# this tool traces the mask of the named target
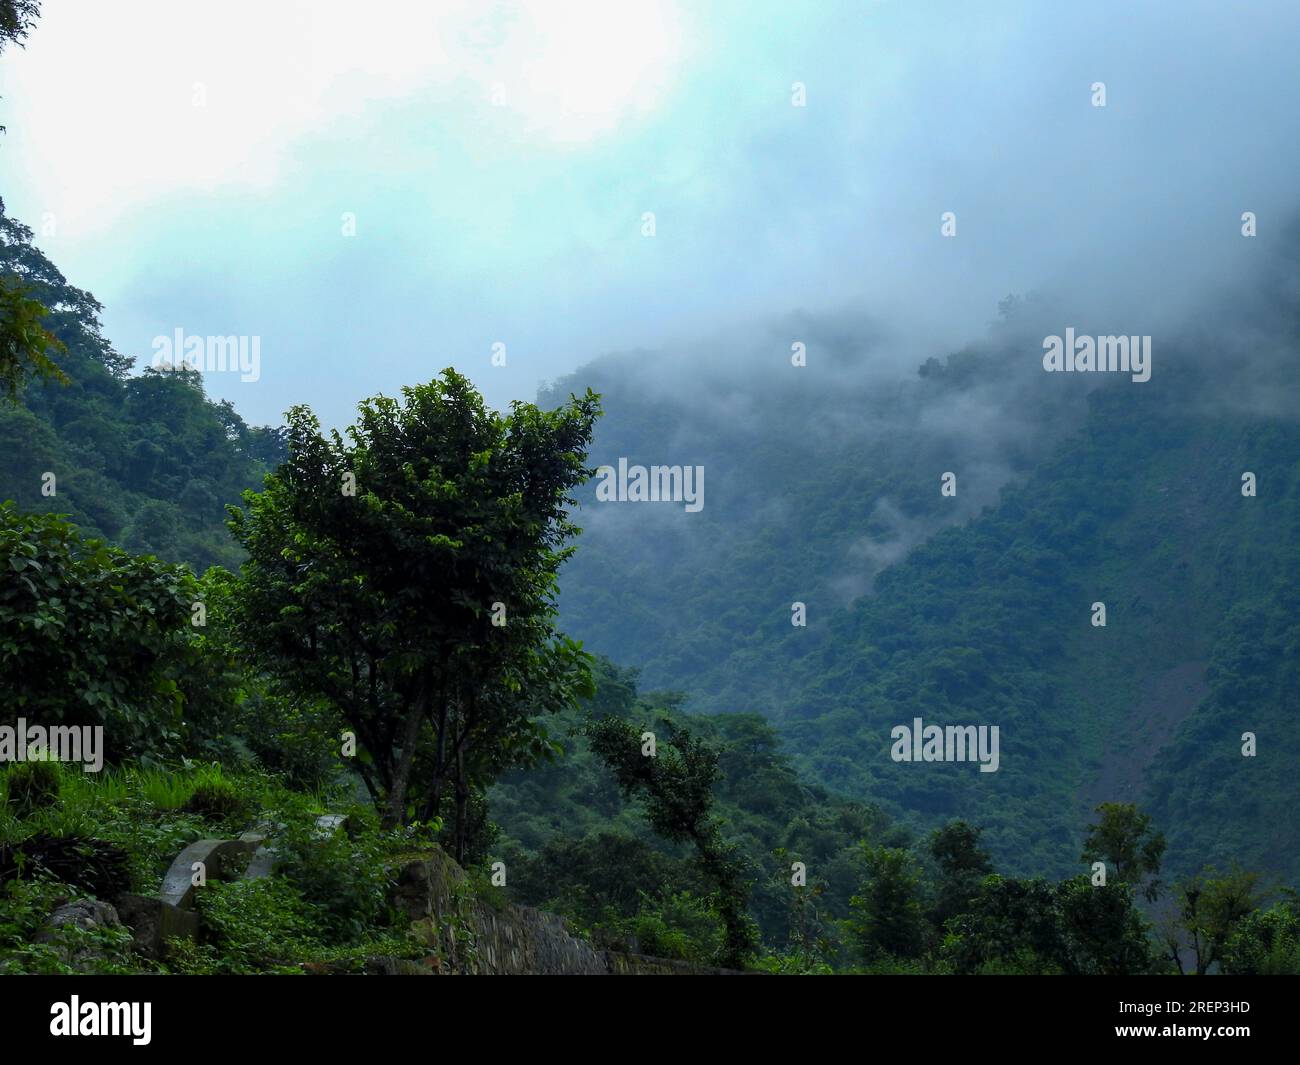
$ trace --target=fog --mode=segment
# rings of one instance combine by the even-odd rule
[[[374,4],[358,28],[342,4],[287,5],[272,17],[220,20],[165,5],[123,28],[92,3],[50,5],[28,46],[0,64],[0,178],[8,206],[70,278],[106,303],[106,331],[120,350],[149,360],[151,338],[172,333],[260,335],[263,367],[257,382],[209,373],[207,387],[254,422],[275,422],[291,403],[308,402],[332,425],[348,421],[358,399],[458,367],[499,407],[611,351],[643,351],[649,384],[712,399],[714,416],[746,416],[745,381],[787,361],[791,342],[809,338],[809,370],[911,374],[919,362],[981,340],[1005,295],[1040,293],[1056,324],[1154,336],[1160,373],[1161,339],[1276,250],[1294,202],[1300,10],[1292,3],[1028,4],[909,3],[675,5],[649,3],[618,19],[599,6]],[[1245,211],[1256,214],[1258,237],[1241,236]],[[956,236],[940,234],[944,212],[955,214]],[[492,366],[493,344],[505,344],[506,366]]]

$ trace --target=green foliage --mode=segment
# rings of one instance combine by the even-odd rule
[[[285,804],[269,812],[271,819],[285,824],[275,835],[280,875],[294,884],[304,900],[313,906],[319,935],[323,942],[337,943],[361,940],[370,928],[386,925],[386,892],[391,880],[384,858],[392,851],[393,839],[380,833],[370,810],[353,809],[352,816],[357,826],[351,833],[322,834],[305,800],[286,798]]]
[[[912,857],[905,849],[863,845],[868,877],[861,892],[850,901],[854,916],[850,923],[859,940],[868,962],[885,955],[900,959],[918,958],[925,949],[925,927],[919,895],[919,876]]]
[[[55,908],[69,899],[66,887],[58,882],[44,879],[8,879],[0,883],[0,976],[21,975],[117,974],[138,970],[138,964],[130,952],[130,933],[127,929],[103,927],[84,929],[72,923],[65,924],[52,934],[46,929],[46,921]]]
[[[1266,909],[1257,909],[1243,918],[1237,925],[1225,947],[1222,960],[1223,973],[1235,975],[1300,975],[1300,904],[1293,890],[1286,900]]]
[[[1151,817],[1139,811],[1133,803],[1102,803],[1095,812],[1100,815],[1098,822],[1089,828],[1080,861],[1087,863],[1105,862],[1107,875],[1142,891],[1148,901],[1154,901],[1159,893],[1160,886],[1157,878],[1166,846],[1165,836],[1151,827]]]
[[[201,783],[194,789],[186,806],[186,810],[210,821],[223,822],[234,822],[245,820],[251,812],[251,804],[246,796],[239,792],[235,786],[226,780]]]
[[[929,845],[929,854],[939,868],[939,883],[937,895],[930,913],[930,919],[937,928],[942,928],[949,918],[964,911],[978,892],[985,876],[993,872],[991,860],[978,841],[983,831],[962,821],[954,821],[931,833]]]
[[[235,501],[283,458],[284,446],[280,430],[248,427],[229,403],[207,400],[199,372],[149,369],[130,377],[131,359],[116,352],[100,332],[101,306],[92,295],[71,285],[32,242],[32,230],[6,215],[0,200],[0,391],[12,392],[18,377],[27,379],[13,402],[0,402],[0,496],[30,511],[60,511],[88,535],[110,539],[129,550],[203,568],[215,564],[235,567],[242,555],[225,528],[225,504]],[[57,496],[43,495],[43,472],[58,473]]]
[[[12,400],[26,376],[37,374],[67,385],[68,379],[48,353],[64,350],[63,344],[40,323],[50,313],[39,302],[24,295],[22,287],[12,278],[0,277],[0,388]]]
[[[756,712],[774,723],[803,778],[927,831],[957,817],[984,827],[982,845],[1002,868],[1017,875],[1068,876],[1081,849],[1084,811],[1119,797],[1137,797],[1168,836],[1167,875],[1235,859],[1293,882],[1300,874],[1300,821],[1285,816],[1300,750],[1300,581],[1300,431],[1293,419],[1225,410],[1216,397],[1258,389],[1249,366],[1216,361],[1213,374],[1197,369],[1199,352],[1170,351],[1166,370],[1138,389],[1125,382],[1084,391],[1047,388],[1012,322],[988,343],[934,364],[916,380],[881,389],[857,340],[828,347],[842,368],[834,390],[758,380],[735,396],[747,417],[705,418],[698,398],[645,389],[623,361],[609,360],[586,367],[556,390],[591,383],[607,408],[592,453],[651,461],[665,439],[736,484],[763,484],[764,493],[718,491],[699,514],[663,507],[605,507],[565,573],[561,608],[566,629],[594,651],[640,667],[646,684],[684,689],[697,713]],[[889,760],[889,729],[918,715],[928,723],[998,722],[1003,744],[1001,769],[983,776],[972,766],[919,767]],[[968,450],[990,436],[935,433],[929,413],[982,408],[989,399],[1015,419],[1016,432],[992,463]],[[793,627],[773,588],[794,588],[811,607],[807,629]],[[962,470],[957,498],[942,498],[929,471]],[[1267,738],[1269,757],[1241,758],[1245,730]],[[1088,625],[1088,605],[1100,598],[1110,609],[1105,630]],[[793,440],[769,429],[789,418],[811,428]],[[1240,471],[1259,476],[1259,497],[1240,496]]]
[[[877,810],[841,799],[802,781],[790,765],[771,726],[756,715],[685,715],[672,693],[637,693],[635,672],[598,659],[596,692],[586,705],[592,716],[614,716],[635,726],[636,734],[652,728],[662,740],[681,726],[716,750],[718,756],[711,808],[752,879],[747,908],[761,930],[763,943],[779,956],[804,954],[809,969],[841,954],[839,922],[849,914],[849,898],[861,876],[861,840],[905,846],[908,835]],[[717,900],[691,843],[672,843],[651,831],[641,799],[626,800],[604,761],[591,750],[585,732],[587,718],[567,710],[553,719],[564,750],[553,761],[505,775],[489,792],[493,815],[503,831],[493,856],[505,859],[510,870],[509,892],[516,900],[564,914],[597,937],[637,915],[646,896],[661,900],[684,890],[702,899]],[[805,889],[791,886],[792,864],[795,860],[806,862],[810,882]]]
[[[315,913],[294,883],[275,876],[224,883],[213,881],[198,895],[197,908],[204,922],[205,942],[197,948],[181,946],[170,960],[179,972],[194,974],[224,973],[239,974],[300,972],[299,962],[319,950]]]
[[[39,854],[49,873],[109,899],[122,890],[153,893],[171,860],[190,842],[226,831],[242,831],[246,826],[238,811],[224,818],[214,809],[201,814],[188,811],[195,794],[214,789],[234,791],[251,804],[274,804],[288,795],[265,777],[247,774],[230,780],[216,764],[173,769],[131,767],[89,775],[77,767],[43,762],[58,773],[59,803],[22,812],[14,802],[0,801],[0,847]],[[25,768],[16,764],[0,774],[0,800],[12,795],[12,779]],[[117,855],[124,856],[124,869],[117,868]]]
[[[14,764],[4,775],[4,792],[10,815],[16,818],[24,818],[36,810],[49,807],[58,801],[62,774],[57,764],[46,759]]]
[[[1167,954],[1180,973],[1184,971],[1183,953],[1190,951],[1197,975],[1204,975],[1226,958],[1229,947],[1258,904],[1259,874],[1234,867],[1222,875],[1211,868],[1177,881],[1174,892],[1175,912],[1165,923],[1162,932]]]
[[[439,381],[403,391],[404,403],[380,396],[363,402],[350,447],[337,432],[325,437],[308,408],[289,412],[289,461],[233,514],[232,529],[250,556],[241,573],[238,601],[253,658],[298,699],[327,701],[355,733],[362,752],[355,765],[390,824],[439,816],[445,782],[455,784],[457,856],[467,853],[472,790],[508,766],[535,760],[548,752],[545,733],[532,722],[533,715],[563,708],[590,685],[580,647],[556,633],[553,600],[557,569],[569,552],[562,544],[575,530],[565,515],[571,489],[588,475],[583,463],[598,404],[590,393],[551,413],[517,403],[505,417],[488,410],[467,379],[448,369]],[[407,797],[417,767],[422,787]]]
[[[676,892],[661,898],[643,897],[642,905],[634,917],[624,923],[623,928],[627,948],[635,952],[709,966],[726,953],[727,930],[716,909],[707,901],[689,892]]]
[[[8,44],[17,44],[21,47],[24,40],[31,30],[40,12],[39,0],[0,0],[0,52]]]
[[[1095,887],[1086,875],[1052,884],[1040,878],[1020,880],[992,874],[986,878],[967,911],[949,920],[943,954],[959,974],[1029,974],[1114,975],[1150,973],[1153,962],[1146,923],[1135,909],[1131,887],[1121,881]]]
[[[757,928],[748,912],[750,877],[739,847],[723,838],[720,822],[711,816],[714,783],[718,780],[720,752],[681,726],[662,721],[672,731],[659,740],[655,754],[647,754],[642,736],[635,727],[614,715],[592,719],[585,732],[592,751],[608,765],[626,798],[637,794],[645,799],[647,819],[652,830],[671,843],[689,842],[695,847],[700,873],[712,889],[715,905],[726,929],[725,941],[717,959],[722,965],[738,968],[743,966],[757,944]]]
[[[23,48],[25,38],[30,32],[39,13],[39,0],[0,0],[0,53],[8,45],[15,44]],[[0,124],[0,133],[4,133],[5,127]]]
[[[23,514],[9,503],[0,503],[0,569],[7,577],[0,585],[0,674],[8,678],[8,707],[31,722],[46,725],[103,725],[109,755],[149,755],[167,751],[179,734],[182,699],[178,683],[190,662],[188,624],[196,590],[193,578],[186,570],[146,557],[134,557],[98,541],[84,539],[68,524],[52,516]]]

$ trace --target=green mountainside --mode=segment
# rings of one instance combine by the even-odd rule
[[[6,215],[0,200],[0,275],[21,283],[26,294],[51,311],[41,324],[66,347],[57,360],[69,382],[37,378],[23,387],[20,404],[0,402],[0,499],[12,499],[25,510],[64,514],[89,534],[102,536],[132,551],[190,563],[201,571],[211,564],[236,565],[241,555],[225,528],[225,504],[236,502],[244,489],[260,487],[262,476],[284,457],[284,443],[276,430],[248,427],[229,402],[206,399],[198,372],[147,369],[131,376],[132,360],[115,352],[99,330],[100,305],[90,294],[72,286],[32,242],[32,230]]]
[[[636,373],[605,362],[573,377],[602,391],[608,415],[598,431],[592,461],[701,464],[706,470],[706,506],[692,515],[679,504],[611,504],[584,497],[582,547],[561,577],[567,629],[596,651],[641,668],[644,682],[683,690],[693,711],[762,713],[774,723],[808,779],[927,825],[960,816],[982,826],[993,858],[1014,873],[1063,873],[1075,865],[1087,812],[1101,801],[1137,801],[1170,836],[1168,867],[1177,872],[1236,860],[1293,880],[1300,868],[1290,771],[1300,757],[1294,688],[1300,534],[1300,374],[1261,340],[1246,348],[1212,337],[1167,344],[1149,382],[1042,374],[1034,330],[1018,327],[1016,307],[988,344],[923,367],[916,380],[889,390],[813,387],[810,368],[745,384],[745,420],[713,418],[693,399],[656,398]],[[999,726],[1002,765],[992,774],[971,765],[895,763],[889,730],[918,717],[927,724]],[[984,419],[997,393],[1014,432],[982,444],[940,423],[944,411]],[[1273,346],[1292,342],[1297,317],[1293,297],[1272,310]],[[940,496],[940,474],[957,473],[957,497]],[[795,601],[807,604],[807,628],[790,624]],[[1092,625],[1092,603],[1106,603],[1106,627]],[[1257,756],[1240,753],[1246,731],[1257,736]],[[1256,475],[1257,495],[1242,496],[1245,472]]]
[[[883,341],[863,322],[820,333],[806,320],[792,326],[811,338],[808,368],[786,366],[784,354],[749,374],[724,359],[706,369],[684,360],[700,387],[678,388],[682,367],[611,356],[542,391],[543,407],[589,385],[602,393],[605,410],[590,461],[699,464],[707,471],[705,508],[690,514],[679,504],[609,506],[583,489],[578,550],[561,574],[562,623],[591,650],[637,670],[642,689],[681,691],[685,713],[760,715],[773,725],[805,783],[874,807],[920,830],[960,816],[980,825],[992,857],[1011,874],[1065,875],[1076,869],[1083,825],[1099,801],[1138,802],[1169,836],[1171,871],[1236,861],[1295,880],[1300,850],[1287,777],[1300,752],[1294,722],[1299,510],[1293,371],[1264,383],[1277,402],[1261,411],[1247,399],[1261,389],[1248,354],[1231,349],[1171,353],[1146,384],[1042,374],[1035,353],[1043,309],[1011,299],[987,340],[904,377],[877,365]],[[67,347],[59,359],[72,384],[33,379],[1,413],[0,495],[29,510],[65,513],[86,532],[170,560],[236,566],[241,555],[224,526],[225,509],[284,455],[282,431],[247,427],[230,405],[206,400],[198,374],[129,371],[100,333],[96,300],[69,285],[18,222],[3,219],[2,267],[53,310],[45,324]],[[926,724],[999,726],[1001,768],[892,762],[890,729],[920,716]],[[1270,319],[1274,344],[1289,344],[1297,315],[1281,281]],[[497,812],[509,835],[543,847],[508,803]],[[1242,732],[1256,733],[1257,757],[1241,757]],[[806,604],[808,627],[791,626],[792,603]],[[957,496],[940,494],[941,474],[957,474]],[[1091,625],[1092,603],[1106,603],[1107,627]],[[1242,472],[1256,474],[1258,495],[1241,495]],[[57,496],[42,495],[44,472],[57,474]]]

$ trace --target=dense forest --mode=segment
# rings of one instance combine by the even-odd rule
[[[67,285],[17,221],[5,219],[6,283],[43,308],[40,333],[7,340],[14,388],[3,415],[17,429],[7,448],[1,662],[18,711],[34,721],[105,725],[108,770],[96,778],[41,760],[4,771],[5,971],[301,971],[301,966],[428,951],[384,911],[385,858],[439,840],[494,893],[562,915],[591,943],[694,963],[786,972],[1294,972],[1300,911],[1286,884],[1285,818],[1259,818],[1284,792],[1295,634],[1295,488],[1284,423],[1165,416],[1169,401],[1100,389],[1073,415],[1066,404],[991,504],[965,518],[942,515],[920,491],[910,515],[904,461],[912,444],[835,468],[877,478],[876,490],[837,495],[869,516],[886,490],[928,536],[869,575],[870,590],[793,638],[774,621],[743,634],[744,604],[711,613],[707,595],[674,602],[681,625],[654,611],[662,580],[602,581],[601,618],[657,616],[672,647],[698,631],[704,663],[676,662],[678,690],[642,690],[642,676],[665,677],[665,658],[638,669],[591,658],[557,628],[590,625],[586,566],[617,564],[599,519],[590,534],[569,523],[594,511],[566,503],[586,479],[598,400],[590,392],[494,415],[454,372],[393,399],[366,400],[348,442],[298,407],[283,429],[254,429],[204,395],[196,372],[137,373],[102,340],[94,298]],[[207,933],[150,963],[106,929],[80,933],[95,949],[40,938],[47,906],[73,892],[147,891],[186,842],[270,820],[286,825],[284,875],[267,881],[218,882],[201,900]],[[973,773],[906,774],[907,766],[862,756],[892,721],[917,715],[942,721],[992,715],[1007,731],[1006,767],[991,784]],[[1206,662],[1204,686],[1139,774],[1104,785],[1091,772],[1131,710],[1137,667],[1175,668],[1189,647]],[[726,559],[754,601],[773,594],[750,574],[811,563],[750,530],[755,499],[705,511],[729,531],[723,553],[677,556],[682,566]],[[1227,481],[1244,453],[1271,495],[1219,507],[1183,488],[1184,508],[1216,533],[1176,539],[1187,522],[1162,520],[1161,499],[1189,462],[1217,461]],[[960,390],[995,353],[974,349],[922,369],[920,389]],[[1243,779],[1229,740],[1245,707],[1272,750]],[[1100,647],[1086,624],[1066,624],[1093,587],[1118,598]],[[346,809],[357,827],[327,847],[310,836],[314,817]],[[173,479],[203,486],[203,506],[176,503]],[[749,702],[717,677],[785,695]],[[653,557],[662,529],[619,548]],[[607,622],[592,643],[636,640]],[[56,493],[41,494],[44,469],[60,471]],[[633,412],[633,433],[665,415]],[[157,463],[134,461],[164,438]],[[937,442],[933,461],[957,465]]]
[[[499,411],[457,370],[358,402],[354,424],[335,431],[303,404],[263,428],[206,395],[201,371],[140,366],[105,339],[98,300],[71,284],[0,201],[0,839],[0,973],[278,974],[371,971],[377,957],[445,971],[444,939],[393,906],[397,871],[416,856],[449,855],[476,903],[501,914],[535,906],[594,949],[703,969],[779,974],[1300,974],[1300,838],[1291,773],[1300,760],[1300,374],[1287,358],[1263,376],[1251,354],[1300,340],[1295,256],[1262,263],[1248,303],[1192,322],[1145,385],[1052,378],[1023,356],[1060,316],[1044,299],[1008,297],[984,341],[899,372],[873,322],[792,319],[773,332],[804,337],[811,361],[792,364],[786,343],[749,375],[683,351],[656,361],[609,355]],[[707,506],[608,507],[597,494],[600,468],[620,462],[699,465],[709,472]],[[890,755],[894,730],[915,721],[1000,729],[1000,763],[917,765]],[[244,844],[245,863],[196,880],[179,917],[160,891],[185,849],[213,839]],[[125,916],[150,903],[186,928],[149,946]],[[37,5],[0,1],[0,47],[22,42]]]
[[[774,359],[725,399],[745,417],[724,415],[721,393],[700,398],[647,389],[644,372],[609,359],[556,386],[551,402],[580,380],[601,391],[606,410],[593,446],[594,461],[653,463],[688,454],[714,472],[707,506],[696,515],[671,507],[602,507],[589,485],[582,499],[583,546],[563,573],[561,604],[567,629],[595,651],[640,667],[646,684],[683,690],[693,711],[761,713],[777,727],[801,773],[842,795],[879,803],[897,817],[932,827],[957,814],[983,825],[990,853],[1015,872],[1066,874],[1078,851],[1084,819],[1099,800],[1135,801],[1169,828],[1169,866],[1180,873],[1237,860],[1293,884],[1300,875],[1300,826],[1290,812],[1291,769],[1300,757],[1295,721],[1296,579],[1300,569],[1300,374],[1291,363],[1265,380],[1225,326],[1201,335],[1193,324],[1159,377],[1137,388],[1125,381],[1060,389],[1021,355],[1043,331],[1033,301],[1010,300],[987,342],[922,366],[910,383],[874,382],[872,349],[832,348],[825,356],[835,389],[812,384]],[[890,759],[890,727],[918,718],[941,723],[998,722],[1006,758],[996,774],[952,764],[925,773]],[[1257,287],[1270,295],[1267,313],[1249,307],[1260,350],[1295,336],[1294,261],[1262,268]],[[1260,737],[1259,757],[1240,756],[1245,731]],[[807,627],[790,624],[795,602],[806,604]],[[955,473],[956,496],[939,491],[946,470]],[[1107,605],[1106,626],[1092,624],[1096,602]],[[970,424],[935,421],[954,409]],[[1242,493],[1249,472],[1258,494]]]

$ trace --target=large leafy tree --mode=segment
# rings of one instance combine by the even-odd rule
[[[869,961],[879,960],[883,956],[897,958],[917,958],[925,948],[925,925],[919,897],[919,876],[912,858],[906,849],[863,844],[863,850],[868,876],[860,892],[851,899],[853,917],[850,923]]]
[[[1053,884],[1041,878],[1023,880],[994,874],[987,876],[966,911],[948,920],[944,953],[960,973],[1014,972],[1040,974],[1137,974],[1149,971],[1152,963],[1146,925],[1134,905],[1131,885],[1119,881],[1097,887],[1084,875]]]
[[[1257,909],[1241,920],[1227,942],[1222,959],[1222,968],[1225,973],[1245,975],[1300,975],[1300,894],[1288,888],[1284,898],[1267,909]]]
[[[590,391],[551,412],[516,402],[505,415],[489,410],[468,380],[450,369],[430,384],[404,389],[402,401],[382,396],[364,401],[346,441],[337,431],[324,434],[309,408],[295,407],[288,416],[289,459],[242,508],[232,508],[231,528],[248,553],[239,594],[248,651],[292,693],[331,702],[360,742],[356,766],[390,825],[417,815],[439,816],[448,781],[456,797],[456,852],[466,852],[469,797],[474,786],[505,767],[542,755],[550,747],[535,717],[571,704],[591,686],[585,654],[555,629],[556,572],[569,553],[571,491],[592,473],[584,464],[599,404]]]
[[[981,829],[956,819],[930,835],[928,850],[939,869],[940,877],[937,895],[930,916],[936,926],[942,928],[947,919],[963,911],[969,901],[979,893],[984,878],[994,871],[990,858],[980,843]]]

